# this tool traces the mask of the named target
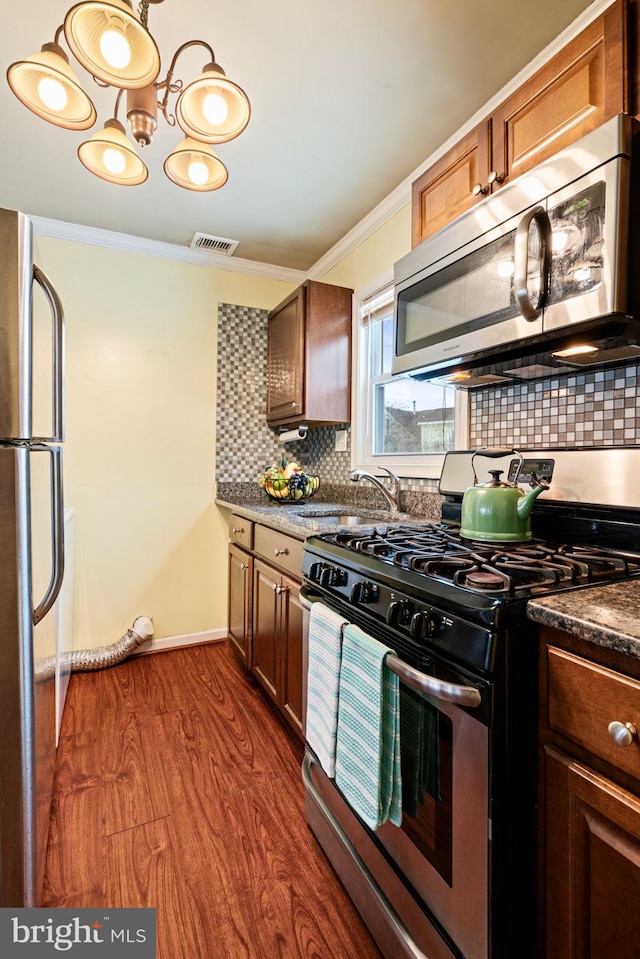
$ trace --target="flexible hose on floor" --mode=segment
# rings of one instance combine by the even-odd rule
[[[61,670],[74,672],[98,670],[115,665],[125,660],[143,643],[153,636],[153,624],[151,618],[147,616],[140,616],[135,619],[133,625],[119,640],[112,644],[94,649],[80,650],[64,653],[60,658]],[[38,663],[35,668],[35,676],[37,682],[49,678],[55,674],[56,657],[52,656]]]

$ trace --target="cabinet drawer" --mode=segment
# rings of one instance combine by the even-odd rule
[[[232,514],[229,519],[229,538],[231,542],[243,546],[248,549],[253,549],[254,529],[254,523],[247,519],[236,514]]]
[[[548,647],[548,720],[550,728],[580,745],[611,764],[640,779],[640,746],[637,735],[633,736],[631,744],[627,746],[617,745],[609,731],[609,725],[613,722],[623,724],[629,723],[640,732],[640,683],[621,674],[595,664],[557,648]]]
[[[302,542],[272,529],[257,525],[255,526],[254,546],[255,552],[267,559],[270,563],[300,579],[302,569],[303,547]]]

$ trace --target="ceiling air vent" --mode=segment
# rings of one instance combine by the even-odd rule
[[[239,244],[239,241],[198,232],[195,232],[188,247],[228,256],[232,256]]]

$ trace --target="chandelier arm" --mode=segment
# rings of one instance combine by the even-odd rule
[[[60,45],[60,37],[61,35],[64,31],[64,24],[61,24],[57,29],[55,33],[54,39],[54,43]]]
[[[121,87],[118,91],[115,102],[113,119],[116,120],[119,118],[117,116],[120,103],[124,90]]]
[[[156,88],[165,90],[163,100],[158,102],[158,106],[168,123],[167,105],[170,92],[178,92],[182,87],[182,81],[178,80],[174,85],[173,81],[173,75],[178,57],[186,49],[193,46],[201,46],[208,50],[211,57],[211,61],[215,63],[215,55],[211,46],[203,40],[191,40],[184,43],[175,51],[165,79],[155,84]],[[175,119],[171,125],[175,125]]]

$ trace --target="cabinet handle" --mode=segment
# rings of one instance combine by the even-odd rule
[[[284,550],[280,550],[277,548],[274,549],[274,554],[276,557],[281,555],[285,556],[289,555],[289,551],[288,548],[282,549]]]
[[[618,721],[614,721],[609,724],[608,729],[609,734],[614,742],[621,746],[630,746],[633,742],[637,734],[635,726],[631,722],[623,723]]]
[[[246,564],[242,563],[240,567],[243,572],[245,572],[248,568],[248,564]]]
[[[280,585],[273,583],[272,588],[277,595],[280,595],[282,591],[282,587]]]
[[[505,174],[503,173],[499,174],[495,171],[491,171],[488,175],[488,184],[493,185],[494,183],[501,184],[505,179]]]
[[[236,534],[242,534],[245,532],[244,528],[237,528],[233,527],[231,532],[235,535]]]
[[[473,196],[478,196],[482,195],[483,196],[489,193],[489,186],[484,186],[479,182],[472,187],[471,192]]]

